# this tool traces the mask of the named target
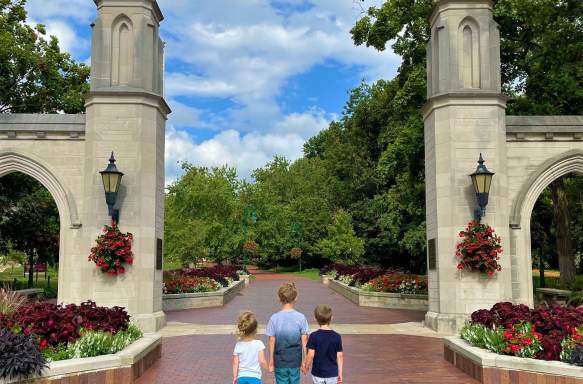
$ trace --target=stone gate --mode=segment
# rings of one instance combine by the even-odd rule
[[[452,332],[461,327],[470,313],[479,308],[488,308],[500,300],[533,305],[533,295],[530,248],[530,217],[539,194],[554,180],[569,173],[583,173],[583,116],[507,116],[505,112],[507,99],[501,92],[500,67],[500,39],[498,26],[493,17],[493,3],[489,0],[436,0],[431,20],[431,38],[428,47],[428,101],[424,109],[425,132],[427,233],[428,244],[429,308],[425,323],[437,331]],[[494,227],[503,240],[502,271],[491,278],[474,273],[457,271],[454,253],[459,233],[472,220],[476,200],[469,174],[474,171],[480,152],[484,155],[488,168],[495,173],[490,192],[490,201],[483,221]]]
[[[77,303],[91,299],[101,306],[125,306],[135,322],[146,331],[155,331],[164,325],[165,319],[161,303],[162,287],[161,252],[160,245],[163,239],[164,197],[164,152],[165,122],[170,110],[163,97],[164,45],[159,36],[159,26],[163,16],[155,0],[95,0],[99,15],[92,26],[91,88],[86,98],[86,115],[34,115],[26,114],[0,115],[0,176],[13,172],[21,172],[35,178],[50,191],[59,209],[60,221],[59,287],[58,301],[62,303]],[[118,168],[125,173],[118,198],[121,230],[133,233],[135,261],[126,274],[116,277],[104,275],[87,259],[89,251],[104,225],[110,223],[99,171],[103,170],[112,151],[116,156]]]

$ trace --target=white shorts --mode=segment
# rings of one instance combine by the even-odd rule
[[[324,378],[319,378],[315,376],[312,376],[314,384],[337,384],[338,382],[338,377]]]

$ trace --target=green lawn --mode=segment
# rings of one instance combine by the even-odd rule
[[[300,276],[312,280],[320,281],[319,269],[314,268],[310,269],[306,269],[299,272],[298,266],[294,266],[292,267],[278,267],[276,272],[275,268],[270,270],[270,271],[278,273],[282,273]]]
[[[573,286],[569,287],[565,287],[561,286],[560,282],[560,278],[558,275],[558,271],[550,270],[545,272],[545,287],[548,288],[566,289],[575,290],[583,290],[583,275],[577,275],[576,280]],[[540,288],[540,277],[538,271],[533,271],[533,288]]]
[[[45,296],[49,298],[53,298],[57,296],[58,286],[58,274],[55,268],[50,267],[47,273],[47,277],[50,276],[50,286],[48,283],[48,279],[45,281],[45,273],[38,273],[38,280],[35,272],[34,279],[34,288],[41,288],[45,290]],[[15,278],[16,280],[17,289],[27,288],[28,279],[28,275],[25,277],[23,273],[23,266],[13,268],[9,268],[3,272],[0,272],[0,285],[8,283],[13,284]]]

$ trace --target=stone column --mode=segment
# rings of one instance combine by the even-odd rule
[[[163,17],[155,0],[95,0],[99,14],[93,26],[91,89],[86,99],[85,176],[85,187],[82,217],[83,229],[83,247],[87,254],[104,225],[110,222],[99,171],[105,168],[108,156],[114,150],[118,169],[124,173],[117,205],[120,211],[120,230],[134,234],[133,251],[135,255],[134,265],[129,267],[124,275],[115,277],[105,275],[85,259],[78,261],[80,284],[75,292],[68,292],[70,287],[65,286],[62,300],[75,302],[91,299],[104,306],[124,306],[132,316],[132,320],[145,331],[155,331],[164,325],[165,317],[162,311],[162,273],[158,250],[163,239],[164,211],[164,144],[166,115],[171,111],[162,97],[163,61],[163,44],[159,37],[159,25]]]
[[[506,98],[501,94],[500,73],[499,31],[492,15],[492,2],[488,0],[437,0],[431,19],[431,38],[428,48],[428,102],[424,109],[425,135],[427,233],[428,245],[429,311],[426,315],[426,325],[437,331],[451,333],[459,329],[473,310],[489,307],[497,302],[512,299],[510,254],[508,249],[501,256],[502,271],[491,278],[481,274],[456,270],[455,246],[459,240],[458,234],[473,218],[476,199],[469,174],[476,169],[478,157],[481,152],[489,169],[496,173],[493,179],[487,213],[482,222],[491,225],[502,238],[503,248],[509,245],[508,192],[506,158],[505,114]]]

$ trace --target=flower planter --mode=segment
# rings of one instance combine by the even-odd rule
[[[49,366],[40,377],[27,380],[0,380],[0,384],[32,383],[45,384],[87,383],[102,384],[133,383],[161,357],[161,336],[157,334],[147,334],[143,337],[116,354],[106,355],[89,358],[72,359],[49,363]]]
[[[484,349],[475,347],[458,337],[445,337],[444,342],[444,358],[458,368],[481,383],[488,384],[533,383],[560,383],[583,384],[583,367],[576,366],[556,361],[548,361],[495,354]]]
[[[162,298],[164,311],[174,311],[187,309],[223,306],[232,300],[246,285],[245,280],[240,280],[233,283],[231,286],[222,288],[220,290],[212,292],[195,293],[163,294]]]
[[[321,275],[321,282],[325,285],[329,285],[331,280],[332,280],[330,276],[325,275]]]
[[[359,306],[400,309],[421,310],[428,310],[428,296],[419,294],[405,294],[395,293],[373,292],[365,291],[345,284],[336,280],[329,280],[329,287],[333,290]]]

